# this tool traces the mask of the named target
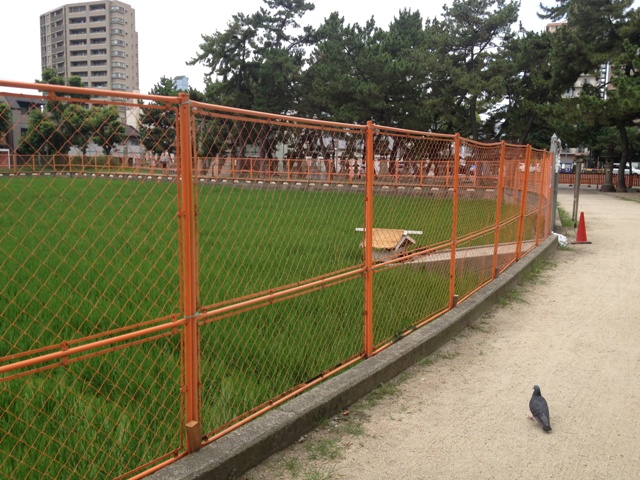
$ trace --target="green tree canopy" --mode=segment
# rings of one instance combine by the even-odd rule
[[[503,52],[504,43],[512,37],[512,25],[518,20],[519,2],[512,0],[453,0],[450,6],[444,4],[442,20],[434,19],[430,26],[430,39],[436,47],[433,81],[439,86],[434,92],[445,97],[456,114],[463,113],[466,118],[454,118],[456,130],[477,139],[479,134],[478,117],[486,112],[491,105],[504,94],[505,85],[500,70],[496,65]]]
[[[121,121],[119,114],[118,107],[111,105],[101,107],[93,108],[88,119],[88,123],[91,128],[91,138],[98,146],[102,147],[105,153],[109,156],[113,148],[122,142],[124,138],[125,127]]]
[[[631,148],[629,129],[637,129],[637,122],[640,118],[640,87],[638,42],[640,38],[640,21],[638,11],[631,8],[633,0],[557,0],[554,7],[545,7],[543,17],[567,22],[557,32],[555,54],[552,60],[555,64],[558,77],[593,73],[601,69],[610,71],[610,75],[600,76],[600,83],[583,85],[579,97],[560,101],[557,116],[573,127],[576,132],[584,132],[581,140],[586,143],[594,144],[594,130],[614,127],[618,133],[621,156],[620,161],[622,168],[630,160]],[[618,189],[626,191],[623,168],[619,169]]]
[[[176,149],[175,141],[176,137],[176,113],[175,108],[165,108],[162,102],[154,103],[141,109],[141,113],[139,121],[141,138],[143,144],[147,150],[160,155],[162,152],[175,153]],[[156,83],[149,94],[161,96],[177,96],[179,92],[176,89],[172,79],[163,76],[157,84]]]
[[[67,153],[71,147],[76,146],[84,150],[89,139],[88,126],[86,122],[88,111],[79,103],[65,101],[65,98],[87,98],[81,95],[55,94],[54,99],[47,102],[43,111],[36,109],[30,110],[28,128],[19,149],[20,153],[31,154],[36,153],[50,155],[58,153]],[[41,81],[36,79],[36,83],[55,85],[61,85],[82,86],[81,79],[75,76],[66,81],[53,69],[43,69]]]
[[[297,110],[301,72],[305,62],[305,48],[309,42],[308,37],[310,29],[301,30],[298,20],[307,12],[314,9],[313,4],[300,0],[264,0],[265,7],[250,15],[239,13],[233,16],[225,31],[202,36],[204,41],[200,46],[201,51],[188,63],[192,65],[201,63],[208,68],[213,78],[206,87],[210,101],[242,108],[282,114]]]

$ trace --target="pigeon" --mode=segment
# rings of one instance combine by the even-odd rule
[[[540,423],[545,432],[550,432],[552,429],[550,423],[550,418],[548,406],[546,400],[542,397],[539,385],[535,385],[533,388],[534,392],[529,403],[529,407],[534,419]]]

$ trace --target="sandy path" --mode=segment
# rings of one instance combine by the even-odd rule
[[[300,444],[268,461],[242,478],[251,479],[274,478],[416,479],[640,479],[640,254],[640,203],[584,189],[580,199],[580,211],[584,211],[589,245],[578,245],[555,253],[551,260],[556,265],[544,271],[540,278],[520,292],[518,300],[498,309],[443,348],[449,354],[432,364],[413,366],[397,392],[370,409],[363,435],[344,438],[340,458],[314,466],[315,478],[306,472],[292,476],[282,465],[289,459],[305,453]],[[534,384],[539,384],[550,405],[553,432],[545,435],[536,423],[528,419],[528,402]],[[572,211],[572,190],[560,189],[559,205],[568,211]]]

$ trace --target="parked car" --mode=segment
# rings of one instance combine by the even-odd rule
[[[630,169],[631,169],[631,174],[634,175],[640,175],[640,171],[637,167],[631,166],[632,167],[627,166],[625,169],[625,174],[628,174]],[[618,173],[619,168],[619,164],[615,163],[617,164],[613,164],[613,168],[612,173],[615,175],[619,174]]]

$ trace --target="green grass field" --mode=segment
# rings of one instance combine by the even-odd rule
[[[177,188],[171,183],[126,181],[95,178],[16,177],[0,180],[1,229],[0,260],[0,356],[5,357],[180,313],[180,289]],[[182,447],[181,350],[179,331],[43,372],[1,382],[0,403],[7,406],[0,417],[0,478],[25,478],[37,471],[45,478],[104,478],[116,476]],[[198,188],[199,264],[200,305],[209,305],[361,265],[362,254],[355,228],[363,226],[364,198],[362,191],[315,191],[203,186]],[[258,405],[362,351],[363,280],[359,276],[344,283],[201,326],[202,401],[204,432],[211,431]],[[374,275],[375,343],[382,343],[447,306],[449,273],[403,265]],[[415,237],[418,247],[444,242],[451,237],[452,200],[425,196],[377,195],[374,199],[374,225],[424,231]],[[494,224],[495,201],[478,198],[460,202],[458,232],[460,237]],[[462,288],[469,290],[481,281],[475,273],[457,279]],[[516,207],[505,205],[503,215],[519,211]]]

